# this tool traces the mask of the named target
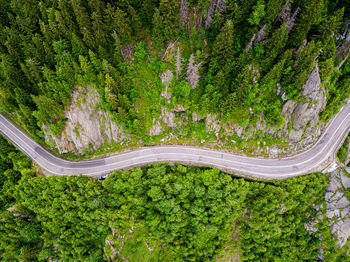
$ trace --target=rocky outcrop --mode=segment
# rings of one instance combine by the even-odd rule
[[[157,118],[153,118],[153,125],[150,130],[149,133],[150,136],[155,136],[159,135],[164,131],[164,127],[168,127],[173,128],[177,126],[177,123],[175,123],[175,112],[174,114],[175,109],[171,110],[170,110],[167,108],[162,107],[161,110],[161,115]]]
[[[286,24],[287,28],[287,31],[290,32],[294,26],[298,13],[300,9],[298,6],[292,15],[291,13],[291,9],[292,3],[294,1],[288,0],[287,0],[284,5],[282,9],[278,15],[276,19],[276,20]]]
[[[311,126],[315,126],[318,122],[318,114],[322,111],[326,104],[326,98],[324,89],[321,85],[321,81],[317,64],[316,64],[303,87],[302,86],[303,91],[303,95],[307,102],[303,103],[299,102],[294,112],[293,123],[293,128],[297,130],[304,129],[308,123],[311,123]]]
[[[167,70],[160,74],[161,81],[164,86],[165,84],[165,91],[164,89],[161,93],[161,96],[167,99],[168,103],[170,103],[170,100],[172,96],[172,94],[168,92],[168,88],[173,78],[173,74],[172,71],[168,70]]]
[[[154,118],[153,121],[153,125],[150,130],[149,133],[150,136],[156,136],[160,135],[163,131],[163,129],[161,125],[160,121]]]
[[[344,190],[350,188],[350,178],[346,176],[345,171],[338,169],[331,173],[329,184],[327,188],[327,193],[325,194],[326,208],[326,215],[329,220],[332,224],[331,230],[333,234],[337,236],[337,245],[340,247],[344,246],[350,236],[350,202],[344,194]]]
[[[319,116],[326,104],[326,92],[321,83],[318,66],[316,64],[302,87],[302,96],[298,102],[289,100],[283,106],[281,114],[284,118],[284,124],[279,129],[275,129],[268,126],[264,118],[263,114],[260,114],[258,120],[255,125],[240,126],[229,121],[223,122],[220,115],[210,115],[198,117],[197,112],[192,112],[192,122],[195,123],[204,118],[207,133],[215,134],[217,144],[222,144],[228,142],[235,143],[234,139],[230,138],[234,133],[241,139],[245,141],[250,139],[259,132],[281,140],[285,143],[282,147],[276,146],[268,146],[259,142],[256,147],[252,148],[256,153],[266,153],[273,157],[276,157],[281,154],[287,154],[301,150],[313,144],[321,134],[325,125],[323,122],[319,123]],[[250,65],[250,71],[254,74],[253,83],[258,82],[259,70]],[[282,92],[280,87],[279,93]]]
[[[74,152],[81,155],[85,150],[94,151],[103,146],[106,142],[110,144],[112,141],[119,142],[127,137],[122,128],[113,121],[108,113],[101,108],[100,103],[100,94],[92,87],[77,87],[72,94],[72,100],[71,104],[65,113],[65,117],[67,120],[63,131],[60,137],[54,137],[47,127],[43,127],[47,143],[58,149],[60,153]]]
[[[319,113],[323,110],[326,104],[326,98],[325,91],[321,84],[321,81],[317,64],[316,64],[307,79],[305,83],[302,87],[303,93],[303,97],[304,101],[296,103],[291,101],[287,101],[282,110],[282,114],[285,118],[286,127],[290,121],[292,124],[292,129],[289,133],[289,140],[294,143],[299,141],[305,132],[305,128],[313,128],[317,125],[319,121],[318,117]]]
[[[335,171],[331,172],[327,189],[326,187],[326,192],[324,196],[325,202],[326,217],[331,227],[331,231],[333,235],[337,238],[337,245],[342,248],[346,243],[350,235],[350,202],[347,197],[344,193],[344,190],[350,188],[350,178],[345,174],[350,171],[349,168],[347,172],[341,169],[336,169]],[[311,233],[317,233],[318,229],[318,225],[323,219],[323,210],[324,206],[323,205],[319,206],[314,206],[314,210],[318,211],[317,218],[304,225],[306,229]]]

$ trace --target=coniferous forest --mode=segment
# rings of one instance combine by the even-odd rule
[[[327,121],[338,111],[350,94],[350,64],[347,60],[350,42],[344,43],[342,33],[349,24],[350,14],[350,0],[92,0],[0,0],[0,111],[13,121],[38,142],[45,143],[43,127],[59,137],[67,121],[64,114],[72,99],[71,95],[76,86],[92,86],[100,95],[100,106],[112,115],[113,119],[137,139],[142,138],[146,143],[152,118],[160,113],[162,103],[169,103],[159,95],[163,88],[159,75],[167,69],[179,73],[171,84],[172,104],[180,104],[202,114],[219,114],[222,119],[245,125],[256,123],[261,112],[269,127],[278,129],[285,122],[280,112],[286,100],[303,102],[302,87],[316,64],[326,93],[327,104],[320,115],[321,120]],[[318,224],[318,234],[312,234],[305,229],[306,225],[318,215],[313,206],[321,206],[328,181],[327,175],[317,173],[281,181],[257,182],[234,177],[219,170],[171,164],[156,164],[124,171],[116,171],[103,181],[81,176],[43,176],[28,157],[21,153],[4,138],[0,137],[0,257],[2,261],[212,261],[216,260],[271,261],[312,261],[320,259],[321,253],[325,261],[348,261],[349,246],[339,249],[326,219]],[[197,78],[189,79],[181,68],[181,64],[200,65]],[[168,46],[180,42],[182,60],[174,64]],[[184,128],[177,132],[189,137],[192,133]]]
[[[346,61],[348,46],[341,46],[341,38],[338,34],[343,26],[349,23],[349,1],[311,0],[222,1],[196,0],[186,1],[170,0],[120,1],[64,0],[58,1],[2,0],[0,6],[0,93],[0,109],[38,141],[44,141],[43,125],[58,137],[65,124],[64,110],[70,103],[72,90],[77,86],[93,85],[101,96],[101,106],[113,114],[115,120],[134,135],[147,139],[146,131],[152,116],[159,113],[161,103],[159,74],[167,68],[175,66],[163,60],[170,42],[181,42],[182,57],[186,62],[200,63],[198,86],[193,90],[180,74],[173,85],[173,103],[179,101],[186,106],[203,114],[220,112],[223,119],[231,119],[243,125],[257,120],[257,115],[262,112],[268,125],[277,127],[284,123],[281,111],[285,99],[302,102],[301,87],[317,62],[323,85],[327,87],[327,104],[320,117],[327,121],[339,108],[349,94],[349,65]],[[278,82],[284,95],[283,101],[276,91]]]

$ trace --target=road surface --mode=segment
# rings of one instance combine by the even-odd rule
[[[62,159],[51,154],[25,134],[8,120],[0,114],[0,132],[2,133],[35,162],[50,173],[57,175],[76,175],[80,174],[88,176],[98,176],[119,169],[126,169],[135,166],[158,162],[177,162],[207,166],[215,167],[225,171],[239,173],[259,178],[270,179],[283,179],[288,177],[297,176],[321,170],[328,163],[334,159],[336,151],[349,131],[350,127],[350,104],[348,104],[336,115],[332,119],[328,124],[324,132],[317,142],[309,149],[299,154],[289,157],[272,159],[242,156],[211,149],[207,149],[187,146],[167,146],[147,147],[105,158],[99,159],[75,162]]]

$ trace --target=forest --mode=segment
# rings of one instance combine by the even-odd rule
[[[316,211],[312,206],[323,203],[324,188],[328,183],[328,177],[318,173],[282,181],[262,182],[251,181],[233,177],[216,169],[192,167],[180,165],[156,164],[142,168],[138,167],[127,171],[115,171],[102,182],[97,179],[80,176],[37,176],[30,160],[1,137],[0,158],[0,206],[0,256],[2,261],[40,261],[55,260],[78,261],[110,261],[114,259],[136,261],[212,261],[216,259],[240,257],[244,261],[310,261],[317,260],[321,246],[326,261],[346,261],[346,247],[342,249],[337,248],[336,241],[331,235],[328,219],[319,224],[317,234],[310,234],[303,226],[316,216]]]
[[[168,102],[161,94],[163,88],[160,76],[166,69],[178,75],[171,81],[172,105],[180,104],[204,115],[212,113],[243,126],[257,122],[261,112],[270,127],[277,129],[285,122],[280,112],[286,100],[303,101],[302,86],[317,64],[322,84],[326,89],[327,104],[319,117],[326,122],[338,111],[350,94],[350,64],[347,59],[349,46],[341,36],[350,21],[350,0],[137,0],[62,0],[56,1],[38,0],[0,0],[0,111],[33,137],[37,142],[45,143],[44,127],[59,138],[67,120],[64,114],[71,102],[71,94],[77,86],[93,86],[101,96],[100,106],[113,116],[113,121],[123,126],[138,141],[141,137],[146,145],[149,140],[148,133],[152,120]],[[349,245],[339,250],[326,219],[319,224],[317,234],[310,234],[304,226],[316,216],[314,205],[322,205],[329,175],[317,173],[281,181],[252,181],[230,175],[215,169],[193,167],[176,164],[156,164],[124,171],[115,171],[102,182],[97,179],[80,176],[44,176],[37,171],[31,160],[0,135],[0,256],[2,261],[105,261],[118,260],[143,261],[211,261],[238,257],[244,261],[317,261],[322,250],[325,261],[348,261]],[[182,59],[176,64],[168,47],[179,42]],[[196,68],[199,78],[189,79],[181,64]],[[190,138],[193,134],[187,125],[176,130],[181,136]],[[198,136],[205,131],[204,123],[199,123],[196,131]]]
[[[224,1],[194,0],[99,1],[83,0],[39,1],[29,0],[0,0],[0,110],[40,142],[44,141],[43,126],[56,136],[60,136],[66,120],[64,113],[71,100],[71,93],[76,86],[93,86],[101,94],[101,106],[112,114],[115,121],[137,138],[143,138],[147,142],[149,138],[147,132],[153,116],[160,112],[161,103],[167,104],[160,95],[161,89],[159,74],[166,69],[174,70],[174,63],[168,63],[164,58],[170,43],[181,43],[182,63],[200,64],[198,84],[196,88],[190,88],[183,71],[172,83],[172,103],[181,102],[186,107],[204,114],[220,113],[222,119],[229,119],[243,126],[258,121],[258,116],[261,112],[269,126],[277,128],[285,122],[280,112],[286,98],[302,102],[301,87],[317,62],[323,85],[327,87],[327,105],[320,117],[326,121],[338,110],[350,93],[349,74],[350,67],[346,59],[348,47],[337,49],[342,43],[337,34],[349,19],[349,1],[313,0],[266,0],[230,1],[224,5]],[[180,136],[189,137],[194,136],[185,125],[177,130]],[[284,93],[283,100],[277,92]]]

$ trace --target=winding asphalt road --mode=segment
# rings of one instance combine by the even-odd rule
[[[313,147],[299,154],[289,157],[274,159],[251,157],[237,155],[216,150],[185,146],[167,146],[147,147],[105,158],[78,162],[69,161],[56,157],[47,151],[19,129],[0,113],[0,131],[22,151],[40,166],[49,172],[55,175],[69,175],[80,174],[88,176],[98,176],[119,169],[126,169],[135,166],[158,162],[178,162],[215,167],[224,171],[240,173],[255,177],[267,179],[283,179],[288,177],[297,176],[321,170],[328,163],[334,159],[336,151],[349,131],[350,127],[350,104],[348,104],[328,123],[327,127],[322,135]]]

